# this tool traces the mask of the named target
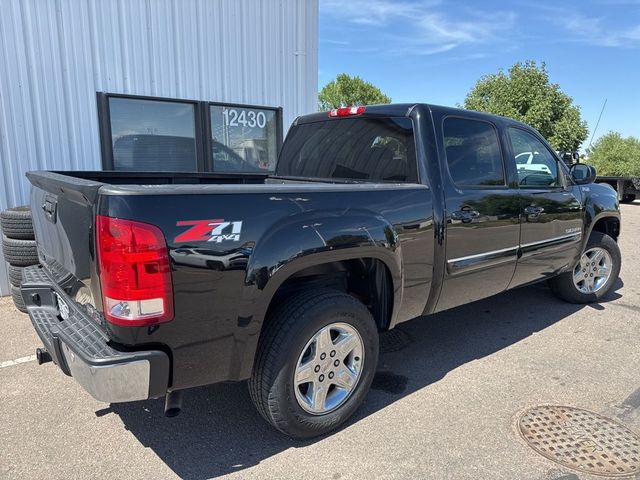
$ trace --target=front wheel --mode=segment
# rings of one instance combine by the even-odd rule
[[[261,415],[277,429],[292,437],[307,438],[324,434],[336,428],[348,419],[361,404],[369,389],[375,372],[378,358],[378,334],[376,325],[370,313],[363,304],[347,294],[337,291],[325,289],[305,291],[291,298],[278,308],[269,320],[261,340],[249,386],[251,398]]]
[[[599,301],[611,291],[619,275],[621,264],[621,255],[618,245],[612,237],[599,232],[592,232],[584,252],[576,266],[571,270],[551,279],[549,283],[552,290],[557,296],[569,302],[579,304],[590,303]]]

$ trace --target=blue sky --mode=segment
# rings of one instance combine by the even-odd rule
[[[556,82],[581,107],[583,118],[589,123],[589,140],[605,97],[607,104],[595,138],[611,130],[640,137],[640,0],[594,0],[570,1],[514,0],[509,2],[487,1],[335,0],[320,0],[319,88],[342,72],[358,75],[378,86],[396,102],[427,102],[452,106],[459,105],[480,76],[507,68],[517,61],[532,59],[546,62],[552,82]]]

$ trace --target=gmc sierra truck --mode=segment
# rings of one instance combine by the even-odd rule
[[[509,119],[476,112],[422,104],[348,107],[299,117],[290,128],[273,174],[222,174],[126,172],[28,172],[39,264],[24,269],[21,291],[28,313],[44,346],[36,351],[39,362],[53,361],[96,399],[106,402],[125,402],[165,396],[165,414],[177,415],[183,390],[216,382],[248,380],[249,394],[262,416],[276,428],[293,437],[312,437],[335,429],[353,414],[367,393],[376,370],[379,334],[408,320],[479,300],[520,286],[548,280],[553,292],[571,303],[597,302],[612,289],[620,271],[620,216],[617,195],[609,186],[593,184],[595,169],[582,163],[568,168],[538,132],[528,126]]]

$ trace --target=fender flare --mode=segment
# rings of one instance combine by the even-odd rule
[[[580,187],[582,194],[585,207],[584,216],[584,225],[582,247],[583,252],[586,245],[596,223],[604,218],[610,217],[615,219],[620,222],[621,218],[616,191],[610,185],[590,184]]]
[[[365,258],[374,258],[380,260],[390,272],[393,291],[393,309],[390,322],[398,315],[402,302],[403,286],[403,268],[401,250],[396,229],[382,215],[366,210],[354,210],[346,208],[335,211],[303,212],[288,217],[286,221],[278,224],[278,228],[269,231],[258,241],[247,265],[240,316],[250,320],[251,326],[245,349],[252,354],[246,355],[240,369],[246,376],[251,371],[258,342],[269,306],[281,285],[293,275],[307,268],[332,262]]]
[[[621,216],[619,212],[615,210],[605,210],[595,213],[595,209],[591,206],[586,209],[585,220],[585,229],[582,244],[582,252],[585,249],[589,239],[597,222],[605,218],[611,218],[617,220],[619,223],[621,220]]]

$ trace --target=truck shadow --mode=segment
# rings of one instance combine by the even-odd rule
[[[379,368],[370,393],[362,407],[347,425],[352,424],[382,409],[405,396],[442,379],[447,373],[468,362],[485,357],[516,343],[556,323],[582,308],[603,308],[600,304],[589,306],[567,304],[555,298],[545,286],[537,285],[516,290],[425,318],[419,318],[403,324],[395,330],[383,335]],[[205,479],[249,468],[272,456],[291,448],[299,448],[322,440],[296,441],[284,436],[268,426],[253,407],[245,384],[219,384],[186,391],[182,414],[175,418],[164,418],[162,399],[125,404],[114,404],[97,415],[113,412],[120,417],[124,425],[144,446],[152,449],[179,477],[187,479]],[[616,292],[623,284],[620,280],[606,301],[621,298]]]

